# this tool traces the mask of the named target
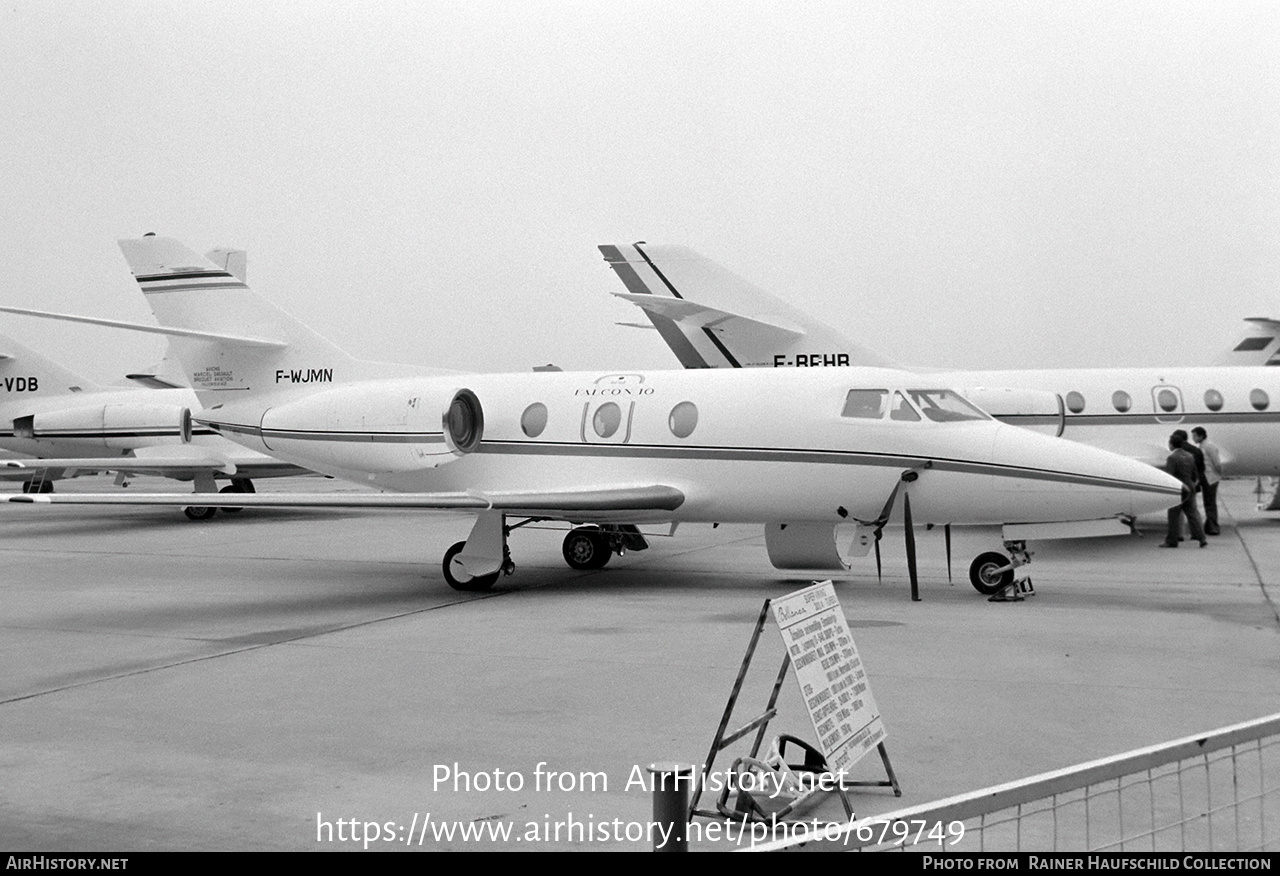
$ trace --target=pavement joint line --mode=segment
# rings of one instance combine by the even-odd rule
[[[0,548],[0,555],[7,553],[18,553],[24,556],[39,555],[91,554],[96,556],[115,557],[153,557],[170,555],[159,551],[109,551],[93,549],[79,549],[35,550],[16,548]],[[332,564],[335,560],[330,558],[256,557],[247,556],[232,558],[237,561],[264,562],[284,562],[295,563],[299,562]],[[361,566],[377,565],[410,566],[424,565],[424,561],[375,560],[367,562],[360,562]],[[209,554],[190,554],[182,556],[183,560],[217,557],[225,561],[230,561],[225,555],[218,553]]]
[[[1280,624],[1280,611],[1271,596],[1258,566],[1247,543],[1240,532],[1240,527],[1233,527],[1237,539],[1240,543],[1252,567],[1262,594],[1270,609],[1277,623]]]
[[[434,611],[506,595],[505,592],[480,594],[475,597],[386,616],[338,626],[275,641],[256,644],[126,672],[101,677],[43,690],[0,699],[1,706],[101,683],[123,679],[249,652],[280,645],[291,644],[308,639]]]

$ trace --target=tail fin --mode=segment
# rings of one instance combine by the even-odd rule
[[[85,390],[95,390],[101,387],[19,343],[8,336],[0,335],[0,399],[12,400],[20,398],[40,398],[75,393]]]
[[[317,383],[328,384],[420,373],[426,369],[358,360],[287,313],[254,293],[243,279],[243,263],[230,258],[218,264],[200,256],[176,240],[149,235],[139,239],[120,240],[119,245],[155,317],[162,327],[189,330],[198,334],[171,336],[170,351],[181,363],[189,381],[206,405],[216,403],[211,397],[229,393],[242,398],[248,393],[268,392],[288,394]],[[236,251],[216,251],[232,257]]]
[[[617,296],[641,307],[685,368],[798,366],[829,365],[899,367],[894,361],[852,341],[811,316],[783,302],[694,251],[681,246],[636,244],[632,245],[600,245],[601,252],[629,292]]]
[[[1243,320],[1246,324],[1237,342],[1229,352],[1224,352],[1214,364],[1226,366],[1273,366],[1280,365],[1280,321],[1267,318],[1256,317]]]

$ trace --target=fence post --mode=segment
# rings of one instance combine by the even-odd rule
[[[653,821],[656,826],[654,837],[654,852],[688,852],[687,826],[689,818],[688,807],[688,790],[693,768],[687,764],[665,763],[655,763],[648,766],[652,779]]]

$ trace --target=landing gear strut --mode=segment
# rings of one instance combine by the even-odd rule
[[[479,514],[467,541],[455,543],[445,553],[442,564],[443,576],[451,588],[465,592],[487,591],[492,588],[500,574],[513,574],[515,567],[507,546],[507,536],[511,528],[506,525],[505,516],[501,512],[487,511]]]

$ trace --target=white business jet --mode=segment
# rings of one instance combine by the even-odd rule
[[[644,546],[636,523],[759,522],[767,524],[767,546],[775,565],[794,568],[819,550],[839,560],[836,538],[840,526],[853,529],[851,553],[866,553],[892,514],[906,521],[909,566],[915,586],[913,523],[1001,525],[1015,559],[988,552],[973,563],[974,585],[989,593],[1009,586],[1026,557],[1024,539],[1050,535],[1122,533],[1134,515],[1169,507],[1181,486],[1164,473],[1120,456],[999,424],[932,377],[886,368],[550,373],[389,375],[390,366],[355,359],[251,291],[246,283],[173,240],[149,236],[120,245],[161,327],[135,327],[171,334],[171,349],[204,407],[193,420],[258,452],[389,493],[358,495],[257,494],[233,499],[243,505],[378,507],[468,510],[477,514],[470,536],[445,552],[443,575],[456,590],[484,590],[513,568],[507,534],[528,522],[548,519],[575,524],[562,545],[566,562],[578,569],[602,568],[613,552]],[[110,504],[179,504],[186,496],[16,495],[10,501]]]
[[[1232,356],[1251,354],[1250,367],[1107,368],[997,371],[932,371],[929,378],[954,388],[1000,421],[1079,441],[1155,465],[1162,465],[1168,454],[1168,438],[1173,429],[1203,426],[1222,451],[1225,475],[1280,475],[1280,441],[1276,441],[1276,424],[1280,422],[1280,369],[1266,368],[1256,357],[1280,348],[1280,334],[1270,320],[1254,320]],[[685,368],[822,368],[853,366],[882,361],[881,357],[686,247],[642,244],[598,247],[628,291],[615,295],[642,308]]]
[[[211,429],[191,424],[190,410],[198,405],[194,393],[151,374],[129,375],[145,388],[130,389],[97,385],[9,337],[0,334],[0,449],[29,457],[0,460],[0,479],[22,481],[23,492],[51,492],[57,479],[106,471],[115,472],[121,485],[137,475],[152,475],[193,482],[197,492],[217,492],[217,480],[229,481],[223,492],[233,493],[254,492],[253,478],[306,474],[305,470],[229,442]],[[189,506],[183,510],[191,519],[204,519],[216,512],[216,508]]]

